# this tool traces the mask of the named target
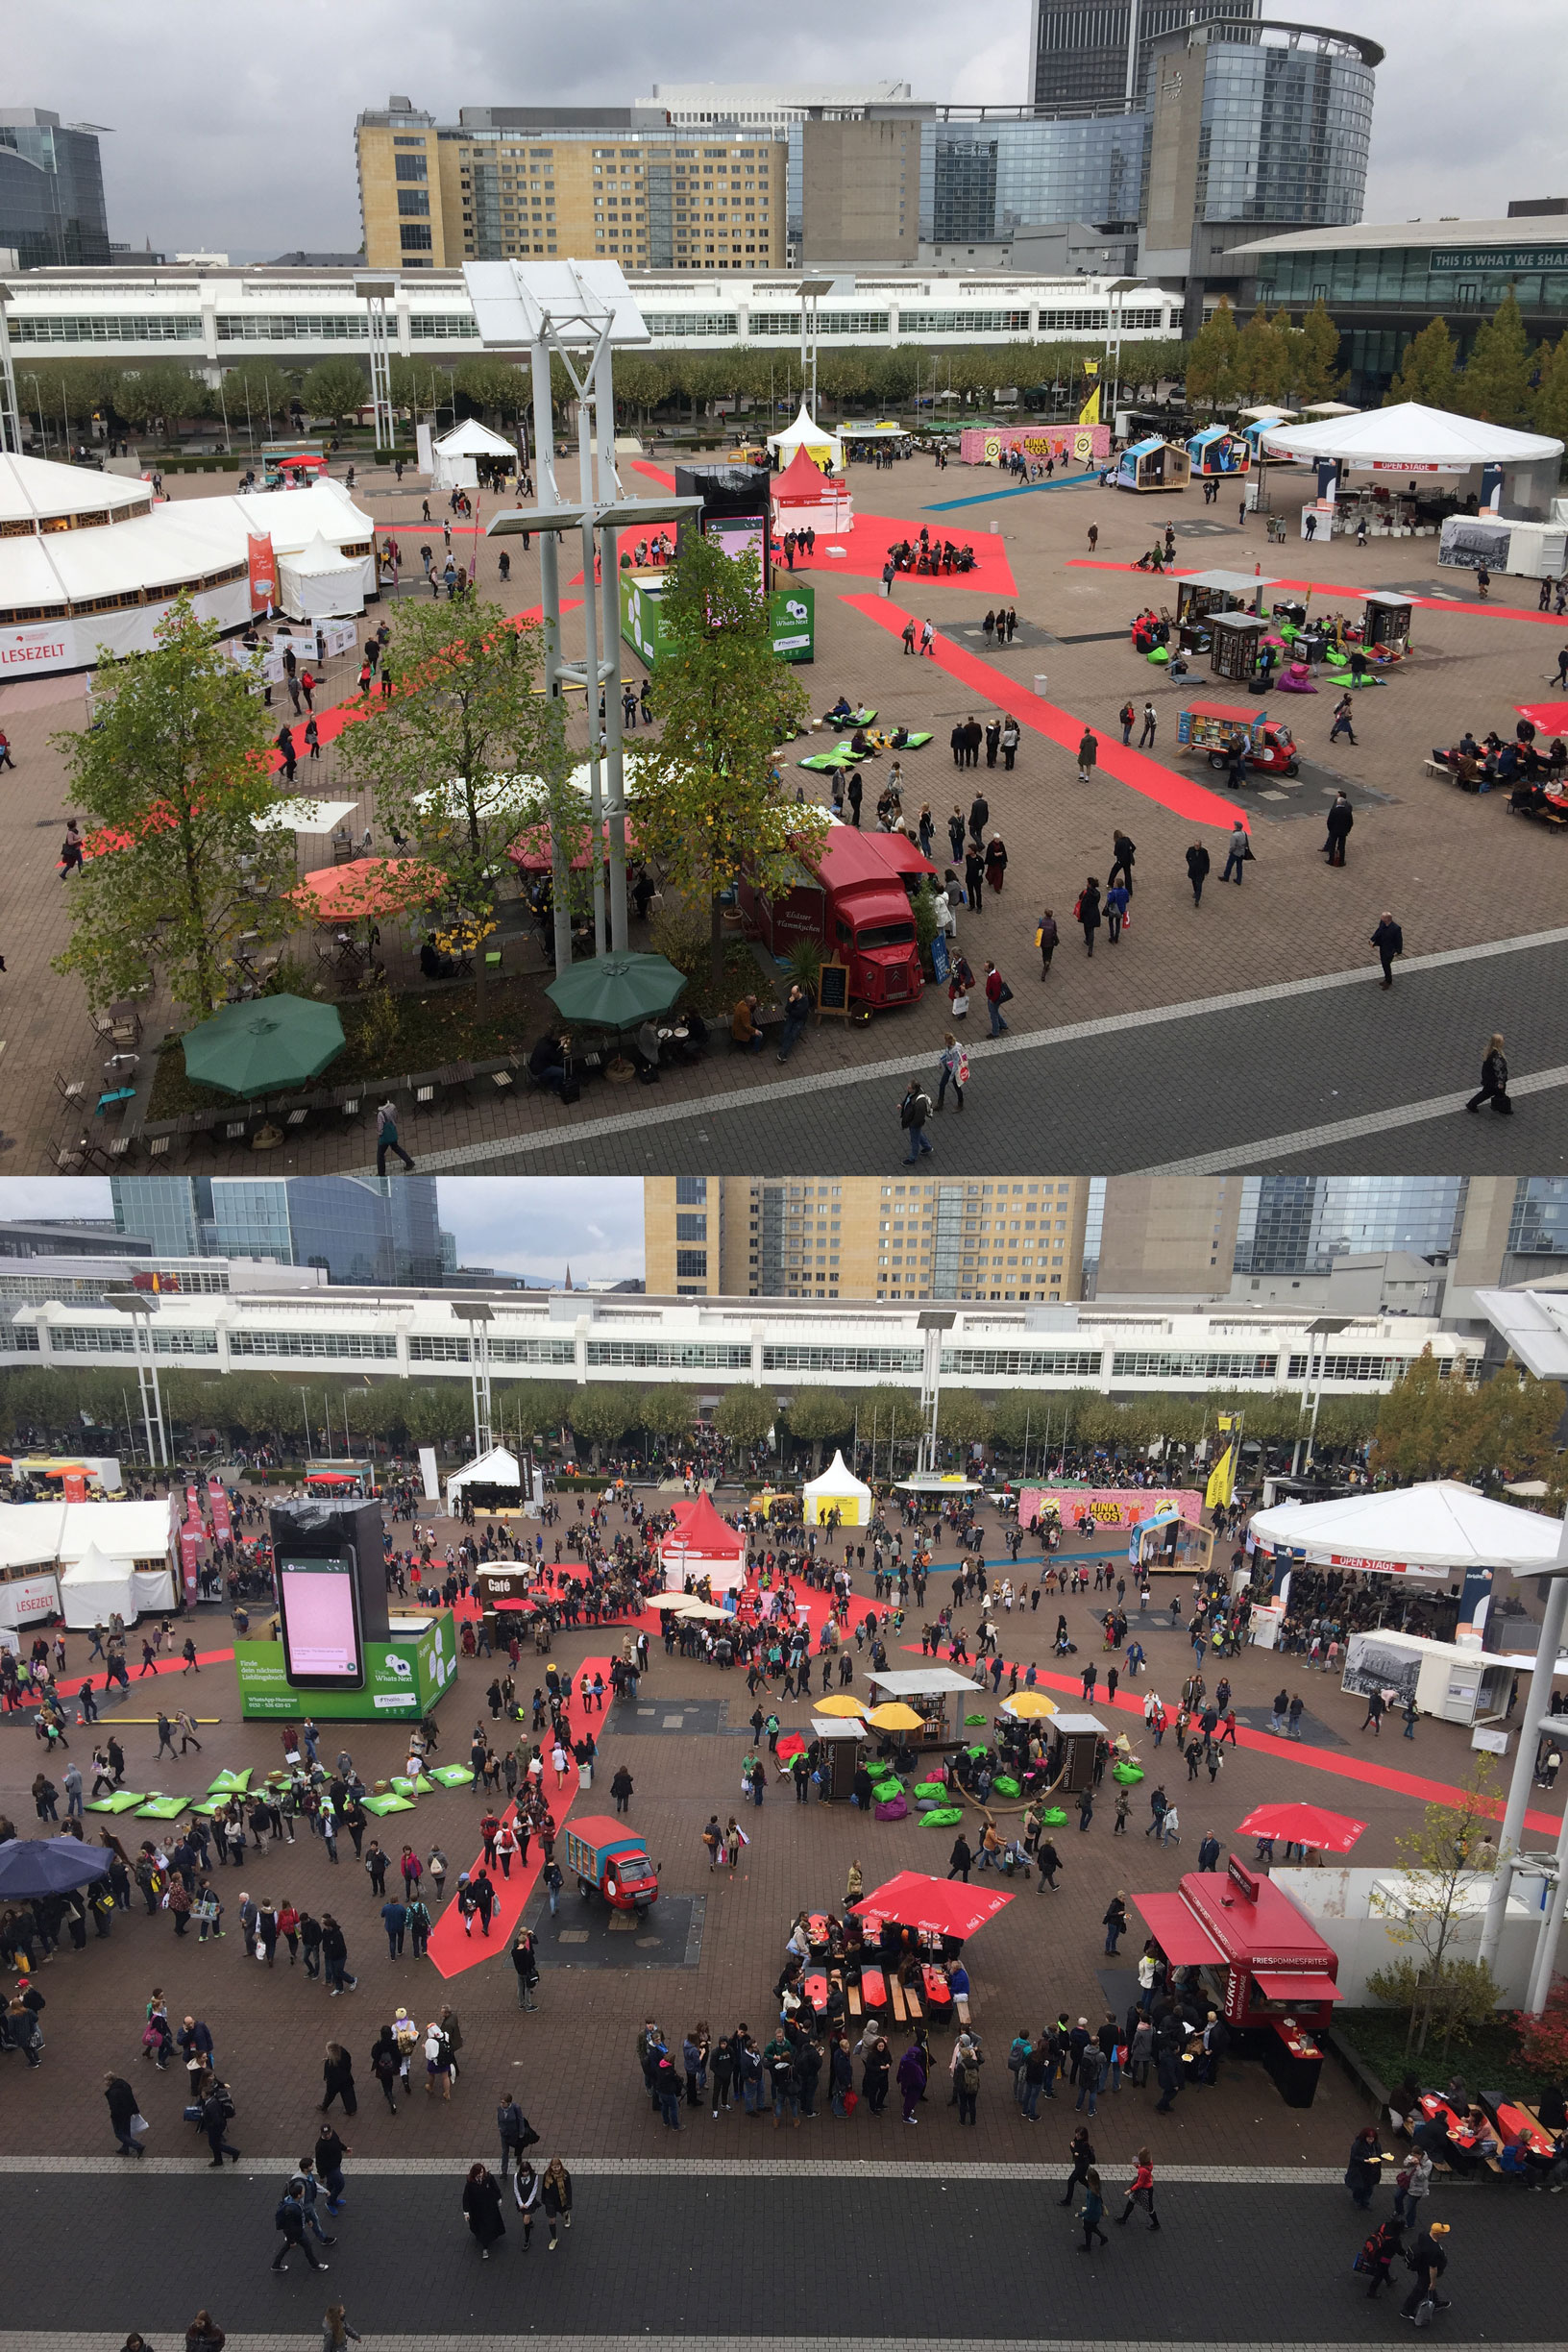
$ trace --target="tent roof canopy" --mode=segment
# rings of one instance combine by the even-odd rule
[[[677,1555],[692,1558],[716,1557],[731,1559],[745,1550],[743,1536],[721,1518],[707,1493],[674,1505],[675,1527],[662,1540]]]
[[[1568,1568],[1568,1557],[1558,1558],[1565,1533],[1563,1521],[1493,1500],[1472,1487],[1455,1481],[1434,1481],[1409,1488],[1389,1489],[1307,1505],[1280,1505],[1255,1514],[1250,1528],[1262,1545],[1303,1554],[1311,1563],[1395,1574],[1462,1575],[1472,1567],[1492,1567],[1526,1577]]]
[[[448,1482],[448,1491],[469,1482],[485,1485],[521,1487],[522,1478],[521,1466],[515,1454],[503,1446],[496,1446],[453,1474]]]
[[[1561,456],[1564,443],[1553,437],[1524,432],[1410,402],[1267,433],[1269,451],[1309,459],[1323,457],[1343,461],[1352,467],[1375,465],[1395,470],[1406,464],[1415,469],[1432,464],[1469,468],[1486,464],[1524,465]]]
[[[830,453],[836,464],[842,462],[842,445],[837,435],[818,426],[807,410],[802,400],[796,418],[784,432],[767,436],[768,449],[790,453],[799,448],[824,450]]]
[[[865,1501],[870,1500],[870,1489],[846,1467],[841,1450],[837,1450],[831,1462],[820,1477],[805,1482],[802,1495],[808,1500],[821,1496],[832,1499],[853,1496]]]
[[[341,548],[330,542],[319,529],[307,544],[294,552],[278,554],[279,563],[303,576],[321,576],[343,573],[360,574],[361,558],[343,554]]]
[[[105,475],[82,467],[9,453],[0,454],[0,521],[32,521],[41,517],[146,507],[152,496],[151,485],[140,478]]]
[[[451,455],[497,454],[516,458],[517,451],[513,444],[476,419],[470,417],[433,444],[435,451]]]

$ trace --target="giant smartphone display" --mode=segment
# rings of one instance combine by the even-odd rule
[[[291,1686],[309,1689],[352,1689],[363,1686],[365,1676],[364,1645],[361,1632],[355,1561],[352,1551],[335,1556],[306,1556],[280,1555],[277,1574],[286,1679]]]

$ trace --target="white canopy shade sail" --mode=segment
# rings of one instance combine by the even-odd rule
[[[1268,453],[1310,460],[1331,458],[1356,468],[1420,471],[1434,465],[1453,472],[1492,464],[1527,466],[1562,455],[1563,442],[1548,436],[1525,432],[1412,403],[1408,403],[1265,433]]]
[[[1375,1573],[1450,1579],[1485,1566],[1527,1578],[1567,1565],[1568,1531],[1561,1520],[1495,1501],[1460,1482],[1436,1481],[1410,1487],[1367,1492],[1311,1505],[1277,1505],[1253,1516],[1250,1531],[1263,1548],[1301,1554],[1309,1564]]]

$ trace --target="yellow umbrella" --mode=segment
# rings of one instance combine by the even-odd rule
[[[870,1714],[868,1721],[876,1728],[889,1731],[911,1730],[921,1727],[924,1719],[909,1706],[900,1702],[890,1702],[879,1706]]]
[[[1037,1691],[1023,1691],[1016,1694],[1003,1703],[1003,1709],[1018,1719],[1051,1717],[1058,1711],[1055,1701]]]
[[[847,1693],[839,1693],[821,1700],[816,1710],[819,1714],[832,1716],[863,1716],[866,1712],[864,1702]]]

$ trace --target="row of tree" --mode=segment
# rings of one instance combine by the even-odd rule
[[[1492,1378],[1476,1385],[1441,1377],[1441,1368],[1429,1348],[1412,1362],[1400,1382],[1380,1401],[1368,1464],[1374,1475],[1401,1483],[1450,1477],[1497,1490],[1507,1483],[1542,1479],[1559,1502],[1568,1482],[1568,1462],[1556,1446],[1566,1400],[1560,1384],[1533,1379],[1511,1360]]]
[[[1553,345],[1531,345],[1516,297],[1511,288],[1489,319],[1477,330],[1462,366],[1458,364],[1454,338],[1445,320],[1434,319],[1410,342],[1387,396],[1387,403],[1412,402],[1568,440],[1568,331]]]
[[[1176,347],[1178,357],[1170,372],[1184,380],[1188,405],[1210,411],[1269,402],[1296,410],[1336,397],[1345,380],[1337,367],[1340,332],[1320,300],[1297,325],[1284,307],[1271,315],[1260,306],[1241,327],[1227,299],[1223,298],[1191,340]]]

